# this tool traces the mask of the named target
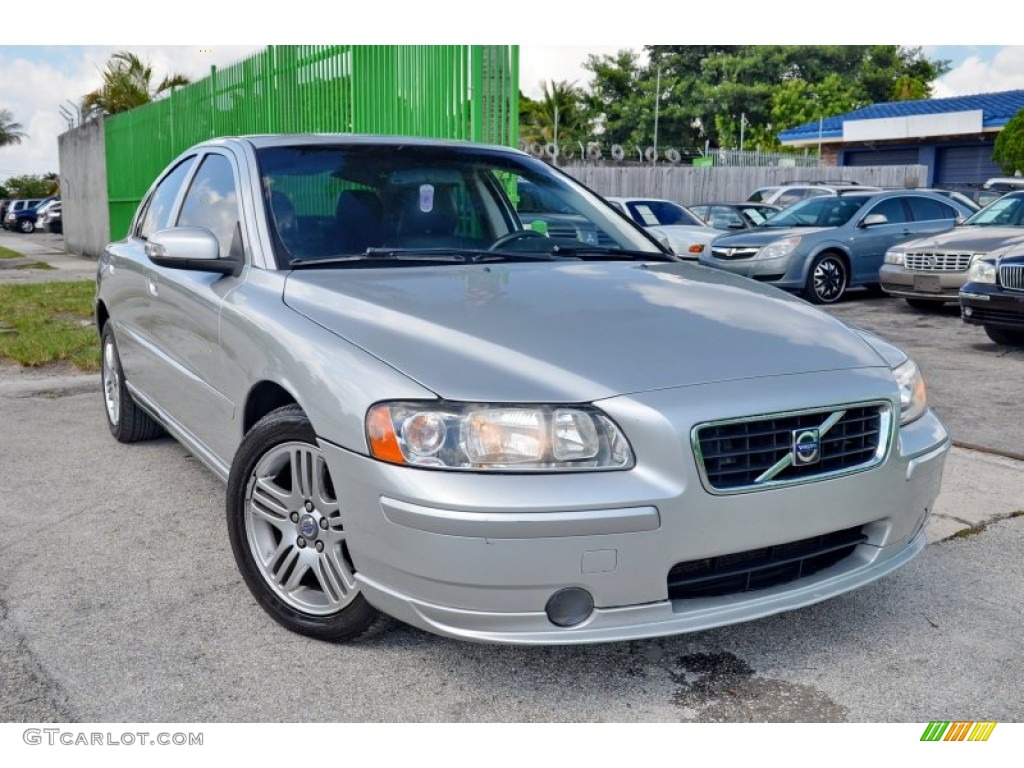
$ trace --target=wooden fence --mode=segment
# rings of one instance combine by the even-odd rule
[[[601,165],[569,162],[558,166],[600,194],[606,196],[638,196],[668,199],[687,205],[745,200],[758,187],[809,181],[850,181],[886,188],[899,188],[921,186],[927,182],[927,169],[924,165],[802,168],[756,167],[722,167],[700,168],[664,165],[652,167]]]

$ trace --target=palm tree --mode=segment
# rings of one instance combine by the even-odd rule
[[[0,147],[15,144],[20,144],[23,138],[27,138],[27,134],[22,129],[23,126],[19,123],[14,121],[12,114],[7,108],[0,109]]]
[[[103,86],[85,95],[82,101],[82,112],[88,118],[126,111],[150,102],[166,91],[175,87],[190,84],[190,78],[176,73],[166,76],[154,89],[152,85],[153,71],[151,66],[129,51],[121,51],[110,56],[103,73]]]
[[[577,142],[587,142],[591,131],[590,122],[583,103],[583,93],[574,82],[562,81],[544,81],[542,85],[542,99],[535,101],[528,101],[520,130],[522,138],[527,141],[552,142],[556,140],[560,147],[571,147]]]

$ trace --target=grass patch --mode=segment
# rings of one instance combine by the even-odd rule
[[[20,270],[26,270],[30,269],[43,270],[51,270],[56,269],[48,263],[37,261],[24,264],[16,265],[13,269]]]
[[[0,258],[7,259],[19,258],[23,257],[23,254],[8,248],[0,246]]]
[[[0,358],[6,358],[25,366],[38,366],[58,362],[65,362],[85,371],[99,370],[99,345],[93,322],[92,305],[95,287],[91,281],[0,285]]]

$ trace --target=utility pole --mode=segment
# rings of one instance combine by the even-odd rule
[[[743,151],[744,139],[744,130],[746,122],[745,113],[741,112],[740,123],[740,136],[739,149],[741,153]]]
[[[554,118],[553,141],[555,148],[555,156],[553,159],[553,164],[557,165],[557,161],[559,153],[558,144],[558,133],[559,111],[557,100],[554,104]]]
[[[652,165],[656,165],[657,161],[658,143],[658,126],[659,120],[660,94],[660,74],[661,68],[659,64],[656,71],[656,93],[654,119],[654,137],[653,141],[654,155],[652,159]]]

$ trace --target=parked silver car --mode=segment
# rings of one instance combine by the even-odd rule
[[[479,641],[528,644],[586,643],[667,635],[738,622],[814,603],[871,582],[907,562],[925,546],[924,525],[938,491],[950,435],[927,404],[922,374],[906,355],[877,337],[851,328],[778,290],[679,261],[595,195],[539,160],[506,148],[402,138],[331,136],[224,138],[199,145],[175,159],[147,193],[125,238],[108,246],[99,263],[95,311],[101,335],[104,409],[112,435],[128,443],[168,431],[227,483],[226,514],[233,555],[250,591],[272,617],[291,630],[326,640],[354,639],[378,629],[388,615],[439,634]],[[588,221],[608,246],[539,232],[521,222],[513,201],[523,179]]]
[[[952,229],[956,221],[964,219],[970,212],[957,202],[927,191],[850,192],[841,196],[819,196],[795,204],[750,230],[715,238],[709,253],[700,255],[700,263],[800,292],[811,302],[825,304],[838,302],[851,286],[877,286],[884,255],[888,249],[919,236]]]
[[[994,261],[1000,255],[1024,242],[1024,191],[1008,194],[971,216],[964,224],[944,233],[903,243],[887,250],[880,273],[881,287],[889,294],[904,298],[912,306],[919,309],[935,308],[946,302],[958,300],[959,290],[968,280],[968,270],[978,260]]]

